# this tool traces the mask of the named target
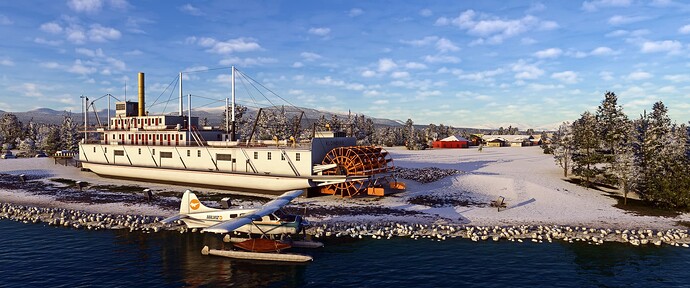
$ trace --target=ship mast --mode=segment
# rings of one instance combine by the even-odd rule
[[[231,105],[232,105],[231,110],[232,115],[231,122],[232,120],[231,127],[231,141],[235,141],[236,139],[236,130],[235,123],[236,125],[235,112],[235,68],[233,65],[231,68],[231,96],[232,100]]]
[[[183,116],[183,102],[182,77],[182,72],[180,72],[179,75],[179,113],[178,111],[179,116]]]

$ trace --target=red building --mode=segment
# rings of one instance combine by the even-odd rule
[[[468,148],[469,146],[469,140],[460,136],[452,136],[436,141],[435,140],[432,144],[433,148]]]

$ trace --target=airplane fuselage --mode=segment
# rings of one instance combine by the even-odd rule
[[[254,234],[296,234],[303,230],[301,216],[287,215],[289,219],[281,219],[273,215],[267,216],[263,216],[261,220],[242,226],[234,231],[245,233]],[[221,210],[210,212],[205,212],[189,214],[187,218],[181,219],[189,228],[204,228],[237,218],[246,214],[250,214],[258,209],[234,209],[230,210]]]

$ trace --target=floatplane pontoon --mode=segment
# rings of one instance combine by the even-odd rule
[[[183,221],[188,228],[199,228],[205,232],[226,234],[224,241],[229,242],[234,239],[234,246],[244,251],[210,249],[206,245],[202,251],[203,255],[213,255],[243,259],[298,262],[305,262],[313,260],[311,256],[297,254],[279,253],[283,250],[293,247],[315,248],[322,247],[321,243],[309,241],[292,241],[290,235],[297,235],[305,229],[309,224],[302,216],[285,214],[280,209],[304,192],[298,190],[286,192],[257,209],[232,208],[228,209],[217,209],[204,206],[192,191],[187,190],[182,197],[179,214],[162,220],[163,223],[171,223],[179,220]],[[250,238],[239,241],[229,236],[229,232],[245,232]],[[278,237],[291,240],[279,240],[269,239]],[[251,238],[251,235],[260,235],[260,238]]]

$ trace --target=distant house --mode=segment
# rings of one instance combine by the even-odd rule
[[[529,138],[530,141],[532,146],[538,146],[543,144],[542,135],[540,134],[536,135],[531,135]]]
[[[469,137],[470,145],[473,146],[478,146],[484,142],[482,138],[483,138],[484,134],[470,134]]]
[[[509,147],[507,146],[513,147],[532,146],[532,143],[530,139],[531,135],[484,135],[482,139],[486,142],[488,147]]]
[[[469,140],[467,140],[467,139],[457,135],[453,135],[440,140],[434,141],[432,144],[433,148],[468,148],[469,146]]]

